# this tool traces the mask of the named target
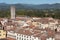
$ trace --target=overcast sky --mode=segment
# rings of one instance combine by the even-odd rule
[[[51,4],[56,3],[60,3],[60,0],[0,0],[0,3],[4,3],[13,4],[19,3],[28,4]]]

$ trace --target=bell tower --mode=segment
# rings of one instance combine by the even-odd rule
[[[11,9],[11,19],[15,19],[15,6],[11,6],[10,11]]]

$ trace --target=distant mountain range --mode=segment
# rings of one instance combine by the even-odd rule
[[[13,5],[17,8],[15,9],[60,9],[60,3],[50,4],[42,4],[38,5],[28,4],[10,4],[0,3],[0,10],[5,10],[9,9],[11,5]]]

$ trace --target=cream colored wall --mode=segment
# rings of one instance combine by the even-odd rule
[[[39,25],[39,22],[32,22],[33,25]]]
[[[6,31],[2,30],[0,30],[0,40],[2,38],[6,38]]]
[[[41,26],[43,29],[48,28],[48,24],[41,24]]]

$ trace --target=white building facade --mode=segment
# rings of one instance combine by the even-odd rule
[[[8,31],[7,33],[7,37],[13,38],[17,40],[42,40],[37,37],[30,36],[21,34],[15,33],[11,31]]]
[[[8,31],[7,33],[7,37],[13,38],[17,40],[42,40],[40,38],[32,36],[33,35],[30,36],[21,34],[15,33],[12,31]],[[55,40],[55,38],[50,38],[52,37],[45,39],[47,40]]]

